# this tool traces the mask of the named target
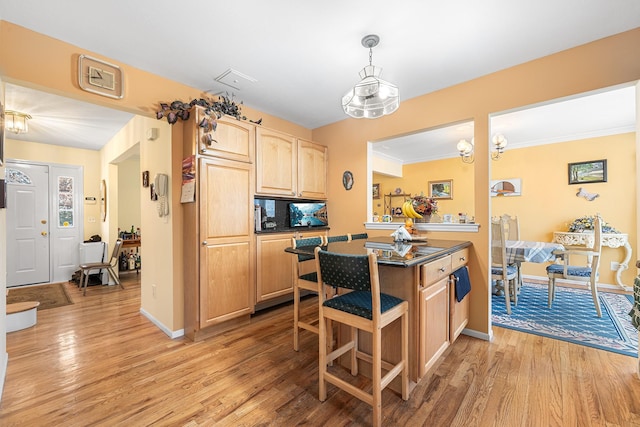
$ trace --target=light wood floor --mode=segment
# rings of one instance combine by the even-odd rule
[[[194,344],[185,339],[171,340],[140,314],[140,283],[127,281],[125,291],[112,287],[90,287],[85,298],[70,283],[68,287],[76,304],[39,312],[36,327],[7,334],[9,365],[0,408],[0,426],[52,426],[206,426],[362,426],[371,424],[370,407],[329,385],[329,399],[323,403],[317,401],[317,336],[304,332],[300,353],[292,350],[292,307],[284,306],[259,314],[251,326]],[[383,391],[384,426],[640,426],[640,382],[634,374],[637,359],[495,327],[495,340],[491,343],[461,335],[427,379],[417,386],[407,403],[392,391]],[[305,299],[306,310],[312,310],[315,298]]]

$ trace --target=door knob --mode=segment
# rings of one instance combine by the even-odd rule
[[[202,246],[206,246],[207,245],[207,241],[206,240],[202,242]]]
[[[41,234],[43,236],[47,236],[48,233],[46,231],[42,231]]]

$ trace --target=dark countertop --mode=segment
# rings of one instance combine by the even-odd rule
[[[470,241],[429,239],[422,241],[410,241],[394,242],[392,237],[371,237],[365,240],[355,240],[348,242],[332,242],[322,247],[322,249],[337,253],[359,255],[366,255],[369,249],[376,251],[379,264],[407,267],[427,263],[472,245]],[[308,245],[307,247],[287,248],[285,252],[313,255],[314,247]]]

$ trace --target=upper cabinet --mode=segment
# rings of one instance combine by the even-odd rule
[[[215,131],[209,126],[198,126],[202,121],[207,118],[202,107],[197,107],[195,123],[197,127],[196,136],[196,143],[199,154],[249,163],[253,163],[254,159],[255,135],[255,128],[252,124],[225,116],[217,120],[217,125]]]
[[[297,189],[299,197],[318,199],[327,199],[327,171],[328,151],[327,147],[313,142],[299,139],[297,144],[298,148],[298,170],[297,181],[298,185]]]
[[[256,194],[317,199],[327,199],[327,147],[322,145],[296,138],[287,134],[264,128],[256,128]]]

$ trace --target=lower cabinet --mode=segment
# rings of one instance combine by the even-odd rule
[[[455,287],[452,282],[450,286],[450,300],[449,309],[450,323],[450,342],[453,343],[457,338],[468,323],[470,306],[470,296],[466,295],[461,302],[456,301]],[[465,248],[452,254],[452,270],[453,272],[467,264],[469,257],[469,249]]]
[[[293,290],[293,266],[295,255],[285,252],[286,248],[291,246],[292,233],[288,234],[275,234],[269,235],[265,234],[257,236],[257,259],[256,268],[257,272],[256,283],[256,303],[260,303],[275,298],[290,294]]]
[[[419,292],[420,322],[419,329],[420,333],[419,358],[419,377],[424,376],[450,344],[449,331],[449,278],[446,277],[426,287]]]

